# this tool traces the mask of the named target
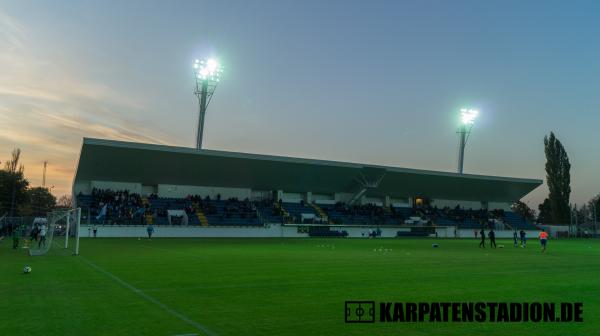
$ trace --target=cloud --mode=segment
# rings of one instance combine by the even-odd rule
[[[62,101],[61,97],[46,91],[30,87],[16,87],[0,87],[0,95],[7,96],[14,96],[22,98],[30,98],[39,100],[56,101]]]
[[[21,24],[11,17],[1,12],[0,13],[0,44],[4,50],[4,51],[9,50],[20,49],[23,45],[22,38],[25,34],[25,30]]]
[[[35,55],[47,55],[52,54],[35,49],[39,45],[23,25],[8,15],[0,13],[0,70],[0,129],[0,160],[7,158],[13,148],[18,147],[22,148],[26,174],[34,186],[41,184],[43,165],[44,160],[49,160],[47,186],[55,185],[53,192],[57,195],[70,193],[72,180],[83,137],[105,138],[118,140],[167,144],[171,143],[168,139],[173,137],[163,131],[158,126],[142,119],[144,106],[139,99],[122,94],[104,83],[87,79],[82,73],[73,73],[73,69],[62,64],[61,60],[42,59]]]

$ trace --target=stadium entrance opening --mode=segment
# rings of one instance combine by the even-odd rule
[[[413,206],[417,208],[422,207],[426,207],[430,205],[430,201],[429,198],[423,197],[415,197],[414,199]]]

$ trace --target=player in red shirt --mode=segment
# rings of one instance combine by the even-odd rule
[[[544,253],[546,249],[548,237],[548,232],[547,234],[543,228],[541,233],[540,231],[539,237],[542,248],[542,253]]]

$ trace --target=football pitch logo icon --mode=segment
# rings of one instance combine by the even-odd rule
[[[375,301],[345,301],[345,323],[375,323]]]

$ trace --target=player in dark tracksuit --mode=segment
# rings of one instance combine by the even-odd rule
[[[523,247],[523,249],[526,245],[526,232],[524,230],[520,230],[520,235],[521,247]]]
[[[518,247],[517,232],[516,228],[513,233],[514,245],[515,248]]]
[[[151,240],[153,232],[154,232],[154,228],[152,224],[149,224],[147,227],[147,229],[148,239]]]
[[[485,233],[483,227],[480,231],[481,241],[479,245],[480,249],[481,247],[485,248]]]
[[[496,247],[495,236],[495,232],[492,230],[491,229],[489,233],[490,245],[493,246],[495,249]]]
[[[18,249],[21,235],[20,228],[17,224],[14,224],[11,226],[12,230],[13,248],[14,249]]]

